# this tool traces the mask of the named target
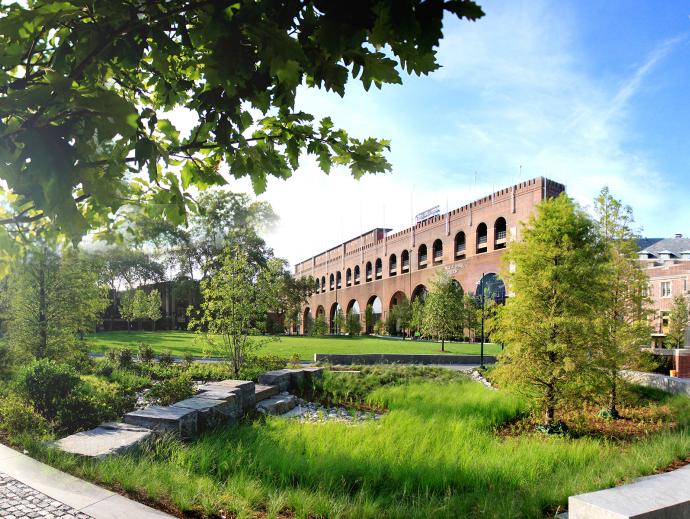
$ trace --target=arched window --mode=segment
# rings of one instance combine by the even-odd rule
[[[337,271],[336,276],[336,286],[338,289],[342,288],[342,275],[340,271]]]
[[[381,279],[382,275],[382,260],[378,257],[375,263],[375,275],[376,279]]]
[[[443,256],[443,245],[442,240],[438,239],[434,241],[432,249],[433,253],[433,262],[438,263],[442,262]]]
[[[389,258],[389,276],[395,276],[397,273],[397,258],[395,254],[392,254]]]
[[[456,260],[465,258],[466,240],[465,233],[461,231],[456,234],[455,239],[455,258]]]
[[[423,244],[419,246],[418,253],[418,268],[425,268],[427,265],[427,248],[425,244]]]
[[[330,290],[334,290],[335,286],[335,279],[334,274],[331,273],[330,276],[329,288]]]
[[[360,268],[358,264],[354,269],[354,284],[357,285],[360,283]]]
[[[482,253],[487,251],[487,238],[488,240],[487,231],[487,227],[485,223],[481,223],[477,226],[476,235],[476,253]]]
[[[320,281],[317,277],[315,285],[316,287],[316,293],[319,293],[320,289]]]
[[[352,270],[349,268],[347,268],[346,273],[346,286],[351,286],[352,284]]]
[[[499,217],[496,221],[494,225],[494,249],[501,249],[506,247],[507,238],[506,231],[506,221],[503,217]]]
[[[326,280],[325,276],[322,276],[321,281],[321,292],[325,292],[326,290]]]
[[[366,264],[365,273],[365,279],[367,282],[371,281],[372,277],[372,266],[371,262],[367,262]]]
[[[407,250],[403,250],[401,254],[401,272],[405,273],[409,271],[410,266],[409,255],[409,251]]]

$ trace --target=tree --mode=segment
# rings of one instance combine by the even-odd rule
[[[345,325],[345,329],[346,333],[350,336],[356,336],[360,335],[362,330],[361,321],[359,313],[350,310],[347,315]]]
[[[98,277],[83,256],[76,251],[68,249],[59,254],[44,243],[27,251],[26,256],[16,265],[11,274],[7,314],[7,339],[13,351],[20,358],[33,358],[68,359],[79,353],[85,335],[94,330],[107,303],[107,289],[98,283]]]
[[[678,295],[674,298],[672,307],[669,316],[669,330],[665,341],[668,346],[672,348],[681,348],[685,346],[689,320],[689,313],[688,302],[685,296]]]
[[[481,325],[481,308],[480,308],[476,298],[470,294],[465,294],[463,297],[463,315],[464,319],[463,328],[467,330],[468,336],[472,341],[480,333]]]
[[[369,303],[365,308],[365,332],[368,334],[372,333],[373,330],[376,323],[376,315],[374,312],[373,306]]]
[[[346,322],[346,318],[341,308],[339,306],[335,315],[334,322],[335,330],[334,330],[336,334],[340,334],[345,333]]]
[[[418,297],[413,299],[410,310],[410,323],[409,325],[412,333],[421,332],[424,322],[424,302]]]
[[[411,315],[411,306],[408,300],[404,298],[395,305],[391,310],[388,318],[387,327],[390,335],[394,335],[400,331],[404,331],[408,329],[410,325]]]
[[[548,428],[554,425],[556,410],[573,395],[569,392],[589,365],[588,359],[592,337],[592,324],[597,316],[596,311],[601,308],[600,299],[606,287],[602,280],[607,259],[606,249],[589,217],[564,193],[558,197],[542,201],[523,227],[521,241],[510,242],[505,257],[506,267],[503,277],[514,296],[508,299],[505,306],[499,308],[500,318],[495,336],[506,345],[497,372],[498,379],[515,386],[532,399],[535,410],[544,412],[544,423]]]
[[[146,293],[141,289],[136,289],[133,295],[133,299],[131,305],[131,309],[133,318],[137,321],[138,325],[138,329],[141,330],[141,326],[142,320],[148,318],[149,308],[149,302]]]
[[[128,332],[131,330],[131,321],[135,320],[134,297],[134,291],[130,290],[121,294],[119,304],[119,311],[122,318],[126,320]]]
[[[441,351],[445,351],[445,341],[463,334],[463,294],[458,283],[450,277],[445,270],[439,270],[431,281],[430,288],[425,300],[423,315],[423,322],[422,329],[424,333],[441,341]]]
[[[4,50],[0,78],[2,134],[0,138],[1,178],[7,184],[13,209],[0,217],[5,224],[31,225],[44,217],[74,239],[91,229],[105,226],[138,205],[148,214],[181,223],[195,200],[189,192],[226,183],[226,178],[249,177],[257,194],[265,190],[268,176],[286,179],[298,168],[301,155],[313,155],[326,173],[334,165],[347,166],[355,177],[391,169],[383,154],[388,148],[387,140],[353,138],[326,117],[317,122],[313,115],[294,109],[297,87],[323,88],[343,96],[348,79],[358,79],[365,88],[401,82],[400,70],[425,76],[437,68],[435,50],[442,35],[444,12],[472,21],[484,16],[480,7],[471,0],[362,2],[355,7],[338,2],[213,1],[173,0],[166,2],[59,2],[35,0],[27,4],[18,1],[0,6],[0,46]],[[196,123],[184,134],[164,115],[180,107],[190,111]],[[228,165],[229,177],[220,174],[220,164]]]
[[[159,291],[156,289],[152,289],[149,293],[147,297],[147,317],[152,320],[153,331],[155,331],[156,327],[156,322],[162,318],[161,305],[161,299]]]
[[[598,316],[595,322],[595,338],[592,342],[594,364],[598,369],[593,372],[598,378],[602,378],[607,389],[607,414],[616,419],[619,415],[617,407],[622,369],[634,367],[638,363],[641,355],[640,348],[649,340],[650,330],[647,307],[650,301],[646,294],[649,279],[638,264],[636,236],[631,227],[634,221],[631,208],[627,207],[610,195],[608,188],[604,188],[594,202],[595,223],[607,250],[607,259],[604,275],[605,289],[598,299],[601,305],[597,312]]]
[[[200,335],[204,336],[213,350],[227,359],[235,377],[239,377],[241,368],[250,352],[261,347],[267,341],[256,337],[257,333],[256,323],[264,322],[267,309],[264,304],[266,300],[265,293],[273,291],[273,287],[266,286],[266,278],[260,278],[258,266],[250,263],[247,253],[239,247],[227,249],[222,256],[220,267],[214,274],[200,283],[203,299],[201,306],[201,313],[194,315],[190,322],[190,327],[197,330]]]
[[[322,314],[318,314],[313,321],[309,334],[312,336],[322,336],[326,334],[327,328],[327,324],[325,318]]]

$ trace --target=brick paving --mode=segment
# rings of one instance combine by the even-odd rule
[[[0,518],[6,519],[91,519],[91,517],[41,493],[34,489],[0,472]]]

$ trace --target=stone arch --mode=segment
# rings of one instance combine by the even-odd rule
[[[494,224],[494,249],[501,249],[506,247],[507,239],[507,226],[505,218],[499,217]]]
[[[360,283],[360,269],[359,265],[356,265],[354,268],[354,284],[357,285]]]
[[[391,254],[389,258],[389,276],[395,276],[397,273],[397,257],[395,254]]]
[[[465,232],[461,231],[456,234],[454,242],[455,245],[454,248],[455,259],[457,260],[465,258],[466,242]]]
[[[477,226],[476,233],[476,254],[482,253],[487,251],[488,233],[486,224],[482,222]]]
[[[402,251],[401,256],[401,273],[403,273],[408,272],[410,268],[410,264],[409,251],[406,249]]]
[[[422,284],[420,284],[416,286],[412,292],[411,300],[413,301],[416,299],[420,299],[422,303],[425,301],[426,295],[428,291],[427,287]]]
[[[346,271],[346,286],[348,286],[348,287],[352,285],[352,270],[351,268],[347,268]]]
[[[341,330],[337,329],[336,324],[336,316],[338,312],[341,308],[339,302],[335,302],[330,306],[329,317],[329,330],[330,334],[337,334],[341,333]]]
[[[368,282],[372,280],[372,264],[369,260],[366,264],[365,269],[365,281]]]
[[[441,239],[437,239],[433,242],[432,249],[432,257],[433,263],[441,263],[443,259],[443,243]]]
[[[421,244],[418,249],[418,268],[421,269],[426,267],[427,265],[428,254],[427,253],[427,247],[425,244]]]

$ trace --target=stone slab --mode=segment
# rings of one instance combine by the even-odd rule
[[[114,454],[120,454],[134,448],[154,435],[152,430],[134,425],[121,423],[104,423],[94,429],[77,433],[52,443],[53,446],[65,452],[88,457],[102,458]]]
[[[276,386],[257,384],[255,386],[255,402],[257,403],[261,401],[276,395],[280,392],[279,388]]]
[[[673,518],[690,519],[690,465],[670,472],[642,478],[632,483],[609,489],[569,497],[568,508],[569,519],[668,519]]]
[[[257,411],[263,414],[274,415],[280,415],[289,411],[296,406],[296,399],[294,395],[285,395],[287,396],[278,395],[259,402],[256,406]]]
[[[280,391],[286,391],[290,388],[291,376],[291,372],[285,368],[281,370],[276,370],[263,373],[258,378],[258,382],[263,385],[279,386]]]
[[[129,424],[136,425],[147,428],[157,432],[171,432],[177,434],[182,438],[191,438],[198,432],[198,414],[196,410],[178,407],[168,406],[152,406],[150,407],[128,413],[124,416],[124,421]]]
[[[173,407],[179,407],[189,409],[193,409],[198,412],[199,428],[206,428],[225,423],[234,423],[241,413],[238,407],[234,401],[207,398],[200,396],[196,396],[173,404]]]
[[[316,362],[326,362],[336,365],[362,365],[385,364],[452,365],[479,365],[480,355],[429,354],[315,354],[314,358]],[[494,364],[496,360],[495,356],[489,355],[484,355],[484,364]]]

